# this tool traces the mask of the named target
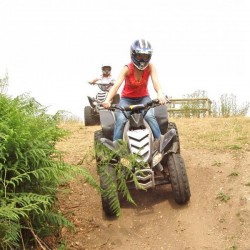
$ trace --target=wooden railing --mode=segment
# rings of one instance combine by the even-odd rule
[[[167,109],[170,116],[175,117],[199,117],[210,116],[211,114],[211,107],[212,101],[208,98],[184,98],[176,99],[170,98],[171,103],[167,104]]]

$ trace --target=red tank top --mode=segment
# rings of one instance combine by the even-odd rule
[[[124,87],[122,91],[122,97],[135,98],[149,96],[147,85],[148,85],[148,81],[150,73],[149,70],[149,66],[146,67],[143,71],[142,76],[140,80],[137,80],[135,79],[134,70],[135,69],[133,63],[129,63],[131,64],[126,65],[129,69],[129,73],[126,77],[125,79],[125,83]]]

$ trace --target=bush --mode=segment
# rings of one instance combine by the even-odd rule
[[[56,196],[58,185],[80,174],[84,176],[92,185],[97,186],[95,181],[87,171],[79,167],[69,165],[62,161],[61,152],[57,151],[55,147],[56,142],[62,139],[68,132],[58,127],[59,117],[46,114],[46,109],[33,99],[27,95],[23,95],[13,99],[0,92],[0,249],[19,249],[32,244],[43,246],[41,239],[49,235],[55,235],[64,226],[69,227],[73,225],[62,215],[56,206]]]
[[[231,117],[246,116],[248,112],[250,106],[249,102],[244,103],[240,106],[237,102],[237,99],[235,95],[231,94],[222,94],[219,101],[214,101],[213,100],[211,109],[212,116],[217,117]],[[190,94],[185,95],[184,97],[190,99],[190,101],[182,104],[181,106],[182,112],[182,116],[189,117],[200,117],[205,116],[205,111],[203,111],[203,113],[198,109],[206,108],[206,102],[204,101],[191,101],[191,99],[202,98],[207,98],[207,92],[203,90],[196,90],[196,91]]]
[[[226,94],[222,94],[224,95],[221,95],[219,104],[218,105],[217,114],[220,116],[224,117],[239,116],[246,116],[247,113],[249,108],[250,103],[248,102],[240,106],[237,103],[237,99],[235,95],[231,94],[232,95]]]

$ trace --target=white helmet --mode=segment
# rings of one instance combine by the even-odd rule
[[[110,64],[102,64],[102,69],[101,67],[103,74],[108,75],[112,74],[111,73],[112,68]]]

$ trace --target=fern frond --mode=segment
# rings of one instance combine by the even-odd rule
[[[14,221],[8,220],[1,220],[1,216],[0,218],[0,245],[1,249],[17,249],[19,245],[19,243],[18,242],[21,235],[21,228],[19,223]]]
[[[25,248],[22,242],[22,238],[28,245],[32,236],[37,243],[44,229],[47,234],[52,233],[64,226],[70,226],[70,222],[67,221],[59,211],[55,209],[56,205],[56,198],[58,186],[77,177],[81,177],[92,186],[99,189],[99,186],[95,180],[88,171],[79,166],[74,166],[64,163],[62,159],[62,153],[56,149],[55,144],[70,133],[59,127],[59,121],[58,117],[46,114],[46,109],[33,98],[26,94],[17,97],[13,99],[1,93],[0,96],[0,249],[15,249]],[[23,235],[29,228],[31,234]],[[2,81],[0,78],[0,89]],[[27,249],[31,249],[30,245]]]
[[[135,174],[135,170],[138,170],[145,167],[145,162],[141,161],[138,155],[130,154],[128,150],[128,146],[126,142],[120,141],[116,152],[112,151],[102,144],[100,143],[96,143],[96,155],[98,163],[97,168],[98,173],[101,178],[105,178],[106,182],[105,188],[102,192],[102,195],[110,200],[110,205],[113,210],[116,214],[120,213],[120,206],[118,198],[119,197],[115,195],[118,191],[124,198],[125,196],[126,200],[136,206],[136,204],[131,195],[128,185],[128,180],[132,181],[137,189],[145,189],[138,180]],[[108,170],[111,162],[116,174],[115,178],[109,175]],[[122,161],[127,164],[123,165]]]

